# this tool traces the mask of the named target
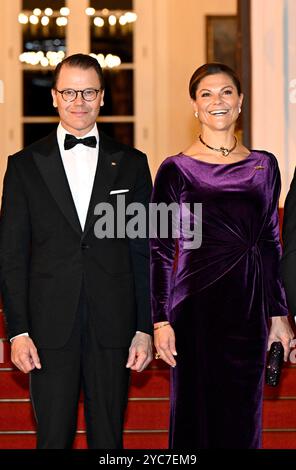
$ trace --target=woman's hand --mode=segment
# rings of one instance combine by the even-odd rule
[[[168,364],[173,367],[177,366],[176,365],[176,361],[174,356],[178,355],[177,354],[175,346],[175,334],[173,329],[170,324],[165,324],[163,327],[164,322],[154,323],[154,341],[155,347],[160,358],[164,360]]]
[[[284,360],[287,361],[289,356],[290,348],[295,346],[296,342],[294,339],[294,335],[293,331],[291,327],[287,316],[276,316],[271,318],[271,326],[268,339],[268,351],[271,345],[274,341],[280,341],[284,348]]]

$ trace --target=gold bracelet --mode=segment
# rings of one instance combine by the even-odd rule
[[[155,327],[154,326],[154,331],[165,326],[171,325],[170,324],[170,322],[165,322],[167,323],[164,323]]]

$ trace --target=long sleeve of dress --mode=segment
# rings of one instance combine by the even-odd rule
[[[151,262],[151,295],[153,322],[169,320],[169,310],[170,296],[174,274],[174,264],[176,255],[177,239],[173,237],[172,230],[170,226],[166,237],[161,237],[160,230],[158,225],[150,236]],[[163,203],[167,205],[174,203],[179,203],[180,185],[181,178],[176,167],[171,159],[167,159],[162,164],[157,173],[151,202],[157,205]]]
[[[260,238],[264,285],[266,296],[266,303],[269,317],[280,316],[288,314],[285,294],[280,274],[280,261],[282,252],[279,229],[279,220],[278,205],[281,188],[281,183],[280,174],[276,158],[270,154],[271,158],[270,190],[271,206]]]

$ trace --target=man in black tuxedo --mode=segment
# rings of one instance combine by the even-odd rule
[[[96,120],[104,98],[104,80],[101,68],[95,58],[82,54],[76,54],[65,59],[55,70],[52,93],[53,103],[60,115],[60,123],[57,130],[9,158],[4,184],[0,225],[0,258],[1,288],[11,347],[12,362],[24,373],[30,373],[31,398],[37,423],[37,448],[71,448],[76,430],[78,401],[81,387],[84,393],[84,406],[89,448],[122,448],[122,435],[130,369],[142,371],[152,359],[149,278],[148,238],[113,237],[97,238],[94,227],[98,219],[95,208],[98,203],[107,202],[116,209],[118,193],[125,196],[125,205],[136,202],[148,207],[151,190],[151,179],[146,156],[139,151],[118,143],[97,130]]]

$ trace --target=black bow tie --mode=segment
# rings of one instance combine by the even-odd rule
[[[74,135],[68,134],[65,135],[64,146],[64,150],[68,150],[80,143],[90,147],[95,148],[97,143],[97,140],[95,136],[91,136],[84,138],[80,138],[82,139],[76,138]]]

